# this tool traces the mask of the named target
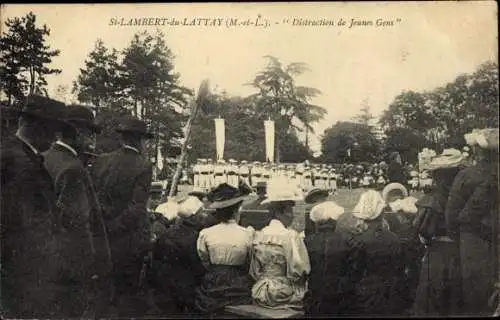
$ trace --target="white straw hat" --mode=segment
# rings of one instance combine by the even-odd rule
[[[302,190],[294,184],[289,182],[287,178],[278,176],[279,177],[273,177],[267,184],[267,199],[261,203],[264,204],[272,202],[285,201],[302,201],[304,198]]]
[[[345,212],[344,208],[339,206],[335,202],[331,201],[327,201],[312,207],[310,214],[310,219],[314,222],[319,222],[326,221],[330,219],[335,220]]]
[[[361,195],[360,199],[354,208],[354,209],[352,214],[356,217],[365,220],[372,220],[377,218],[382,212],[386,205],[386,204],[379,192],[372,190],[368,190]]]
[[[178,209],[178,214],[176,214],[180,217],[188,217],[193,215],[199,211],[203,206],[203,202],[200,201],[197,197],[193,196],[188,196],[187,199],[180,203]]]
[[[427,169],[432,171],[432,170],[452,168],[460,166],[464,161],[466,157],[460,150],[451,148],[449,149],[444,149],[441,155],[433,158],[429,164]]]

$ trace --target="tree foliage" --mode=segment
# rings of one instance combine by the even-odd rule
[[[379,142],[372,133],[370,126],[364,124],[351,122],[337,122],[336,124],[325,130],[321,140],[323,159],[327,162],[339,163],[344,162],[377,161],[380,155],[381,146]],[[350,150],[350,157],[349,154],[349,148]]]
[[[370,110],[370,106],[368,104],[366,100],[364,100],[359,113],[355,116],[354,116],[353,120],[358,123],[366,125],[371,125],[371,123],[374,118]]]
[[[77,78],[73,83],[73,87],[72,91],[77,94],[77,97],[80,102],[89,103],[96,107],[96,113],[102,108],[111,107],[117,96],[119,88],[118,72],[119,64],[117,50],[107,48],[102,40],[98,39],[93,50],[89,54],[84,63],[84,68],[80,68],[80,73]]]
[[[173,56],[166,42],[164,34],[158,31],[154,34],[142,32],[135,34],[128,46],[120,52],[115,49],[108,49],[100,39],[96,43],[94,49],[90,52],[85,64],[73,86],[73,91],[81,102],[89,103],[95,106],[98,114],[104,112],[100,119],[104,126],[114,126],[113,112],[117,115],[131,114],[145,121],[152,132],[156,134],[156,140],[150,144],[150,153],[156,155],[157,147],[167,156],[172,147],[179,144],[179,140],[183,137],[183,127],[187,118],[187,103],[192,95],[192,90],[181,86],[179,82],[180,75],[174,71]],[[114,134],[106,129],[102,141],[112,141]]]
[[[386,130],[393,130],[397,128],[403,128],[411,131],[414,135],[425,137],[430,146],[441,148],[448,146],[455,146],[463,144],[463,134],[474,128],[498,127],[498,107],[499,103],[498,96],[499,92],[498,85],[498,64],[491,62],[485,62],[474,73],[459,75],[454,81],[430,91],[424,92],[407,91],[398,95],[381,117],[380,121]]]
[[[294,128],[298,130],[305,128],[309,131],[314,133],[314,129],[313,124],[325,117],[326,110],[319,106],[311,104],[310,100],[321,93],[318,89],[296,85],[295,77],[300,75],[309,70],[305,63],[297,62],[284,66],[277,57],[269,56],[264,57],[269,61],[264,69],[258,73],[250,84],[257,89],[257,93],[249,97],[254,101],[256,116],[261,119],[265,119],[270,118],[275,121],[277,135],[276,146],[277,150],[276,155],[278,161],[280,161],[280,138],[285,135],[291,133],[290,129]],[[294,125],[293,120],[297,120],[301,126]]]
[[[388,154],[393,151],[397,151],[401,156],[402,162],[408,162],[412,163],[416,161],[419,152],[424,148],[432,145],[425,136],[419,134],[410,129],[402,127],[396,127],[386,131],[387,136],[385,142],[385,154]]]
[[[47,37],[50,36],[50,31],[45,24],[41,27],[37,27],[36,22],[36,16],[31,12],[24,16],[7,19],[5,23],[7,32],[3,32],[0,41],[0,51],[2,54],[0,57],[0,87],[2,91],[7,97],[9,106],[16,100],[22,100],[25,95],[33,93],[38,93],[47,94],[45,87],[47,86],[46,75],[59,74],[61,70],[47,67],[52,63],[52,59],[60,54],[60,50],[53,50],[46,43]]]
[[[254,98],[231,97],[224,94],[212,94],[207,104],[207,112],[201,114],[193,126],[192,138],[190,142],[191,146],[190,160],[192,161],[197,158],[215,158],[216,151],[215,138],[215,126],[214,119],[220,116],[225,119],[225,146],[224,157],[227,159],[233,158],[237,160],[260,161],[265,161],[265,134],[263,120],[257,112]],[[280,151],[282,155],[282,161],[298,161],[296,159],[306,159],[311,157],[310,151],[299,141],[295,133],[285,133],[281,138]]]

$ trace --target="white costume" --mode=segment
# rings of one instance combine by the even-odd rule
[[[227,181],[226,170],[226,166],[224,161],[222,160],[220,160],[214,169],[214,185],[215,187],[223,183],[226,183]]]
[[[305,190],[309,190],[313,187],[312,183],[312,179],[311,175],[312,171],[310,167],[308,167],[308,166],[304,168],[304,180],[303,189]]]
[[[208,175],[207,178],[208,191],[212,189],[213,188],[215,183],[214,180],[214,164],[213,164],[211,159],[208,159],[207,168]]]
[[[201,159],[198,159],[196,164],[193,167],[193,188],[195,191],[199,191],[201,190],[200,177],[200,173]]]
[[[235,160],[231,159],[229,161],[230,163],[227,169],[227,183],[232,186],[236,188],[238,188],[239,180],[239,170]]]
[[[246,184],[250,186],[250,169],[246,161],[242,161],[241,165],[239,168],[239,176]]]
[[[252,186],[255,187],[256,187],[257,183],[263,181],[262,174],[263,174],[263,170],[260,164],[261,163],[255,162],[254,161],[253,166],[251,169],[251,176]]]

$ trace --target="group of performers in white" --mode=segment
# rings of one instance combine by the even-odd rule
[[[279,176],[287,179],[291,183],[296,185],[303,190],[308,190],[315,187],[327,190],[334,194],[337,189],[337,176],[336,169],[329,165],[324,164],[311,166],[307,163],[292,164],[288,165],[282,164],[263,163],[256,161],[250,164],[244,160],[239,163],[233,158],[226,162],[225,160],[219,160],[215,163],[210,159],[198,159],[196,164],[193,166],[194,190],[201,191],[209,191],[215,186],[225,182],[237,188],[240,178],[250,186],[256,187],[259,182],[266,182],[273,177]]]
[[[237,187],[240,178],[253,188],[260,182],[266,182],[272,177],[281,176],[305,191],[314,187],[328,190],[332,193],[336,192],[337,188],[357,188],[361,187],[382,188],[390,181],[387,175],[387,164],[383,162],[366,165],[343,164],[339,165],[321,164],[310,164],[307,160],[303,163],[287,164],[262,163],[257,161],[250,163],[244,160],[240,162],[233,159],[214,161],[210,159],[198,159],[196,164],[192,167],[194,190],[205,192],[224,182]],[[409,190],[420,190],[432,184],[432,180],[426,170],[419,170],[410,164],[404,167],[408,180],[405,184]],[[188,176],[185,172],[182,176]]]

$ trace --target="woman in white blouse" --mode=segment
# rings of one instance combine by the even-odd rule
[[[252,297],[255,303],[262,306],[275,309],[298,308],[302,307],[302,301],[307,290],[306,277],[310,270],[310,266],[308,254],[302,238],[297,231],[288,228],[293,220],[293,208],[296,201],[302,198],[301,191],[280,180],[271,180],[268,186],[268,199],[263,202],[269,203],[269,209],[273,219],[266,227],[256,233],[253,245],[252,260],[250,266],[250,274],[256,282],[252,289]]]
[[[207,271],[201,285],[196,291],[195,303],[198,310],[205,314],[213,314],[224,309],[224,306],[249,303],[251,299],[250,293],[251,283],[248,275],[249,255],[254,232],[253,228],[245,228],[238,225],[239,213],[239,208],[244,198],[252,190],[241,188],[237,189],[223,182],[207,196],[212,203],[211,208],[215,209],[214,216],[220,222],[209,228],[203,229],[198,237],[197,248],[198,254]]]

